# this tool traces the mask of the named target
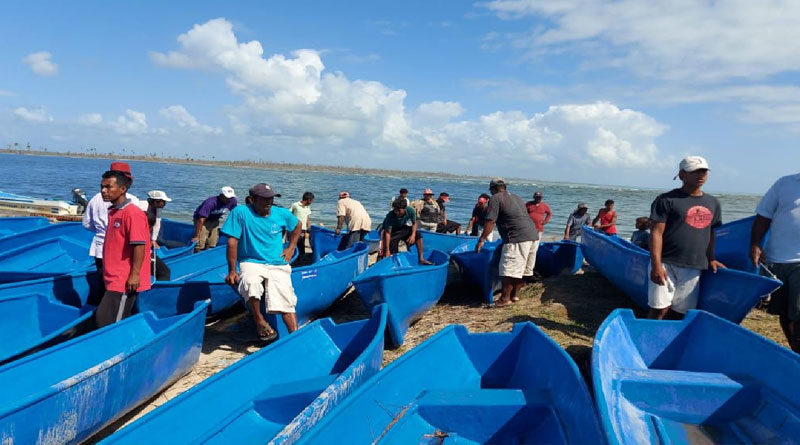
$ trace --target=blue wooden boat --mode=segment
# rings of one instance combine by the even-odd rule
[[[423,237],[423,248],[425,251],[434,250],[438,250],[450,254],[456,248],[466,243],[474,248],[479,237],[475,236],[449,234],[447,233],[438,233],[424,230],[419,232]]]
[[[162,319],[157,318],[151,313],[137,314],[119,322],[36,353],[0,367],[0,435],[5,443],[20,444],[49,443],[79,443],[145,401],[188,372],[197,360],[201,349],[207,303],[202,302],[190,313]]]
[[[411,324],[416,321],[440,299],[445,289],[449,259],[449,255],[436,249],[425,253],[425,259],[433,263],[432,265],[419,265],[417,253],[410,252],[399,253],[381,260],[353,280],[353,285],[361,300],[369,310],[382,303],[388,304],[388,314],[387,329],[389,333],[388,342],[394,347],[402,345],[405,334]]]
[[[338,250],[344,250],[346,243],[346,239],[343,235],[347,233],[345,229],[340,235],[336,235],[334,230],[322,226],[312,225],[309,231],[309,235],[312,248],[312,261],[316,262],[329,253]],[[366,236],[364,240],[369,246],[369,253],[377,252],[380,241],[380,236],[377,230],[372,230]]]
[[[79,308],[65,304],[50,297],[49,293],[39,292],[4,296],[0,297],[0,326],[4,326],[0,333],[0,364],[12,361],[36,351],[67,340],[90,329],[94,308],[90,306]]]
[[[729,268],[756,273],[757,269],[751,262],[749,254],[751,229],[756,216],[752,216],[724,224],[715,229],[715,257]],[[761,245],[763,248],[767,241],[769,233],[763,239]]]
[[[16,234],[0,238],[0,254],[33,243],[49,239],[60,238],[69,239],[74,242],[85,246],[84,256],[88,256],[88,249],[93,237],[92,233],[83,228],[80,222],[65,222],[63,223],[56,223]]]
[[[619,237],[611,237],[595,232],[592,228],[584,227],[582,238],[582,250],[588,261],[615,286],[624,292],[638,305],[644,309],[648,309],[647,292],[649,279],[648,269],[650,257],[648,252]],[[779,287],[782,282],[752,273],[731,269],[719,268],[717,273],[703,271],[700,280],[700,290],[698,309],[706,310],[735,323],[740,323],[761,298]]]
[[[140,311],[151,311],[161,317],[177,313],[184,312],[199,300],[210,299],[209,315],[216,315],[237,305],[241,305],[243,301],[235,289],[224,282],[227,271],[227,263],[224,258],[226,248],[221,246],[211,250],[192,255],[186,260],[182,258],[169,264],[178,272],[172,276],[175,281],[165,282],[156,282],[150,291],[142,294],[137,299],[137,304]],[[303,324],[326,309],[348,289],[353,278],[367,268],[368,255],[366,244],[358,243],[348,250],[332,253],[316,263],[307,266],[292,268],[292,282],[298,301],[296,308],[298,323]],[[285,326],[281,319],[272,314],[267,314],[267,320],[281,336],[287,333]],[[190,262],[197,267],[194,273],[182,275],[187,264],[176,265],[180,262]],[[211,261],[203,261],[202,256],[212,257]],[[203,262],[208,263],[207,267],[199,268]],[[200,257],[199,263],[193,263]],[[213,259],[214,254],[220,258]]]
[[[535,263],[535,270],[544,276],[556,276],[567,270],[569,274],[575,274],[582,268],[584,258],[581,251],[580,244],[573,241],[565,240],[564,241],[546,242],[540,242]]]
[[[343,443],[427,444],[456,443],[494,443],[601,444],[603,438],[588,390],[575,364],[564,350],[532,323],[516,324],[511,333],[469,333],[464,326],[449,326],[393,362],[366,382],[301,438],[300,443],[316,444]]]
[[[50,300],[59,302],[77,308],[98,303],[101,296],[99,281],[96,271],[92,271],[31,280],[0,284],[0,299],[34,295],[41,295],[46,297]]]
[[[66,274],[83,271],[94,267],[94,259],[88,256],[88,248],[67,238],[51,238],[34,242],[0,253],[0,283],[12,282]]]
[[[158,237],[158,243],[170,250],[176,248],[184,248],[190,243],[194,233],[194,225],[190,223],[178,221],[166,218],[162,218],[161,227]],[[228,237],[222,233],[219,233],[218,246],[223,246],[227,244]]]
[[[168,443],[174,445],[204,443],[255,444],[272,443],[292,443],[379,369],[382,361],[386,311],[384,305],[374,311],[370,319],[336,325],[330,318],[319,320],[233,364],[106,439],[103,443],[116,444]]]
[[[0,217],[0,238],[25,232],[50,225],[49,219],[42,217]]]
[[[502,240],[497,240],[490,242],[485,242],[480,252],[476,254],[474,244],[466,243],[454,249],[451,255],[455,262],[460,267],[463,278],[477,287],[482,297],[485,304],[492,305],[494,291],[499,288],[499,284],[498,268],[502,244]]]
[[[800,397],[798,393],[800,378],[800,355],[748,330],[703,311],[690,311],[682,321],[661,321],[636,319],[631,311],[618,309],[611,313],[596,333],[592,354],[592,376],[596,401],[602,425],[609,444],[683,444],[698,443],[787,444],[800,442]]]

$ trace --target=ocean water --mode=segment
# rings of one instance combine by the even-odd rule
[[[432,188],[435,194],[447,191],[452,199],[446,209],[449,218],[466,226],[479,194],[488,192],[488,179],[407,175],[348,174],[344,173],[206,166],[138,161],[130,161],[135,182],[130,192],[141,198],[146,198],[147,190],[162,189],[173,199],[164,210],[166,217],[190,221],[194,210],[204,198],[217,194],[223,185],[233,186],[242,203],[250,186],[265,181],[283,196],[276,199],[276,204],[288,207],[306,191],[314,192],[316,198],[312,207],[311,222],[335,226],[337,197],[340,190],[348,190],[354,199],[361,201],[373,219],[373,227],[380,223],[390,208],[391,200],[402,186],[410,190],[409,198],[421,197],[423,188]],[[606,199],[613,199],[618,213],[618,229],[621,236],[629,236],[635,228],[633,223],[637,217],[649,215],[650,203],[665,190],[508,179],[508,190],[528,201],[535,191],[542,191],[554,217],[544,230],[547,237],[563,235],[564,226],[569,215],[581,201],[587,204],[592,215],[596,215]],[[67,157],[0,154],[0,190],[27,196],[68,199],[73,188],[82,188],[89,198],[98,192],[102,173],[108,169],[111,160]],[[751,195],[715,194],[721,201],[724,221],[731,221],[753,214],[760,197]],[[487,172],[487,175],[502,176],[502,172]]]

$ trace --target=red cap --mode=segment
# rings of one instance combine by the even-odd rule
[[[478,200],[479,203],[486,203],[488,200],[486,198],[482,197],[481,196]]]
[[[130,178],[132,178],[132,175],[130,167],[128,163],[122,162],[112,162],[110,166],[110,170],[120,171],[124,173]]]

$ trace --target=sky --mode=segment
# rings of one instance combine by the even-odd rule
[[[711,167],[708,190],[762,194],[777,177],[800,171],[800,3],[794,0],[640,1],[629,0],[357,1],[124,2],[115,0],[70,2],[0,1],[0,16],[6,17],[0,39],[0,144],[56,151],[107,151],[223,160],[235,159],[383,168],[658,188],[671,188],[679,160],[686,155],[704,155]]]

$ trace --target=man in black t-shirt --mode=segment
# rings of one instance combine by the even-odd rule
[[[651,261],[648,291],[649,317],[657,319],[669,318],[678,320],[690,309],[696,308],[698,302],[700,273],[706,269],[716,271],[718,267],[726,267],[714,258],[714,229],[721,224],[721,206],[716,198],[703,192],[701,188],[707,180],[709,168],[707,161],[700,156],[688,156],[681,161],[678,175],[683,183],[682,187],[658,196],[651,206]]]
[[[448,193],[442,192],[437,200],[436,199],[441,211],[436,231],[438,233],[450,233],[455,232],[457,236],[461,234],[460,224],[451,220],[447,217],[446,206],[450,199]]]

